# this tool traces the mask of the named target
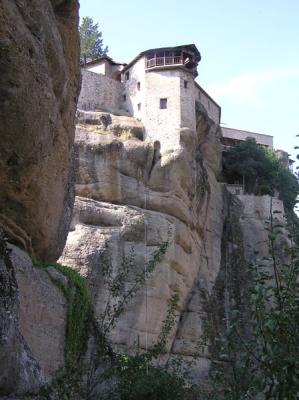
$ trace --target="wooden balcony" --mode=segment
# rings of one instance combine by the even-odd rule
[[[196,65],[192,55],[184,52],[172,52],[168,51],[161,53],[162,52],[157,53],[153,53],[147,54],[146,61],[146,69],[151,69],[149,68],[177,65],[181,65],[187,68],[194,68]]]

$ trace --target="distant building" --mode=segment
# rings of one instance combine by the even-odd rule
[[[121,71],[124,67],[126,64],[117,63],[113,61],[113,59],[106,55],[105,55],[93,61],[88,62],[88,63],[83,65],[83,68],[91,72],[104,75],[110,78],[121,81]]]
[[[222,141],[224,148],[225,149],[227,149],[243,142],[249,137],[254,138],[258,144],[262,145],[266,147],[273,148],[273,136],[269,135],[252,132],[243,130],[224,127],[222,127],[222,132],[223,136]]]
[[[275,150],[275,152],[280,161],[285,168],[292,172],[293,172],[293,166],[295,162],[295,161],[289,158],[290,154],[287,152],[283,150],[277,149],[279,150]]]
[[[224,127],[222,127],[222,132],[223,138],[222,136],[223,151],[227,150],[243,142],[248,138],[254,138],[258,144],[273,149],[273,136],[254,132],[236,129]],[[289,158],[289,154],[283,150],[274,150],[277,156],[281,162],[283,166],[293,172],[293,165],[295,161]],[[231,191],[234,191],[233,187]]]

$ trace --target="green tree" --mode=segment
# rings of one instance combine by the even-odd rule
[[[80,61],[84,63],[88,62],[108,53],[108,47],[103,47],[103,42],[102,33],[99,29],[98,23],[94,24],[93,19],[89,17],[84,17],[81,24],[79,29],[81,50],[80,57]]]
[[[286,212],[293,212],[299,190],[298,178],[294,175],[283,166],[273,150],[264,147],[257,144],[254,138],[247,138],[244,142],[232,148],[228,151],[224,153],[223,161],[224,167],[224,176],[226,181],[230,183],[236,183],[234,182],[244,183],[246,193],[258,195],[268,194],[272,196],[278,191],[280,199],[283,200]]]
[[[226,177],[229,182],[239,181],[240,183],[244,178],[245,190],[247,193],[251,193],[259,195],[262,194],[272,194],[273,188],[274,171],[273,166],[273,158],[267,156],[265,150],[260,146],[258,146],[254,138],[247,138],[244,142],[232,148],[224,154],[224,172]]]

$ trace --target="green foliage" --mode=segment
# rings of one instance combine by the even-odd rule
[[[176,317],[176,310],[179,299],[178,291],[175,291],[171,297],[168,307],[167,315],[160,333],[158,341],[151,349],[140,354],[138,353],[134,355],[122,354],[117,355],[115,366],[112,373],[117,377],[117,384],[113,387],[108,396],[109,399],[134,400],[172,400],[176,398],[186,399],[196,399],[197,387],[191,384],[188,379],[184,376],[182,364],[178,359],[171,362],[167,362],[166,365],[159,365],[159,359],[161,355],[166,354],[166,345],[168,337],[175,323]]]
[[[241,333],[244,322],[238,309],[234,310],[231,316],[226,334],[218,338],[220,345],[217,364],[213,371],[214,392],[211,398],[218,399],[238,400],[244,399],[279,400],[294,400],[299,398],[299,332],[298,328],[299,318],[299,248],[295,245],[287,249],[283,249],[287,263],[283,263],[277,255],[275,243],[281,229],[281,225],[274,225],[272,215],[267,229],[269,234],[269,257],[257,258],[255,263],[250,266],[249,274],[250,284],[249,290],[251,315],[250,332],[246,337]]]
[[[276,187],[279,192],[280,198],[283,201],[285,209],[289,212],[292,212],[294,207],[297,202],[297,197],[299,193],[298,186],[298,181],[297,177],[285,169],[281,167],[278,170],[276,180]]]
[[[155,366],[150,363],[141,356],[130,357],[126,356],[119,356],[119,367],[118,374],[120,380],[116,387],[116,391],[110,394],[110,399],[133,400],[138,400],[142,399],[147,400],[151,400],[196,399],[196,390],[191,384],[190,386],[181,374],[177,374],[170,369],[163,366]]]
[[[88,17],[84,17],[81,24],[79,29],[80,37],[80,47],[81,45],[80,59],[84,64],[108,53],[108,47],[103,48],[103,44],[102,33],[99,29],[98,24],[94,24],[92,18]]]
[[[223,162],[224,166],[224,175],[228,182],[233,183],[238,182],[243,183],[243,178],[245,185],[245,192],[260,195],[268,194],[273,196],[276,189],[284,203],[286,210],[292,211],[296,203],[297,196],[299,193],[299,187],[297,178],[283,166],[273,151],[257,144],[254,138],[247,138],[244,142],[232,148],[224,154]]]
[[[168,241],[164,241],[153,253],[143,269],[139,270],[136,273],[134,251],[132,248],[130,255],[123,259],[120,267],[116,274],[114,273],[110,257],[107,257],[103,262],[103,267],[104,283],[109,293],[109,297],[104,311],[101,316],[100,329],[105,337],[109,331],[115,327],[116,321],[124,311],[125,307],[131,299],[135,296],[137,292],[144,284],[154,270],[161,257],[165,254],[168,247]],[[128,276],[133,273],[134,271],[133,284],[128,287],[126,285]]]
[[[66,368],[69,368],[73,365],[78,364],[81,360],[85,353],[89,330],[89,324],[91,323],[92,315],[92,308],[85,280],[77,272],[70,268],[57,263],[46,265],[33,259],[34,266],[44,269],[48,272],[50,278],[56,286],[60,288],[64,294],[67,301],[67,319],[66,328],[65,351],[65,358]],[[68,283],[64,284],[61,280],[54,278],[46,269],[51,266],[68,278]]]
[[[61,288],[66,296],[68,306],[67,317],[66,339],[65,346],[65,356],[66,366],[69,367],[79,362],[80,362],[86,351],[88,337],[90,329],[89,325],[90,325],[92,317],[92,309],[86,283],[83,277],[81,276],[75,271],[68,267],[58,264],[52,265],[60,272],[64,274],[68,279],[68,286],[65,288],[62,284]]]
[[[63,291],[68,303],[65,358],[66,363],[65,368],[59,371],[49,386],[45,387],[38,395],[37,399],[61,400],[98,399],[98,386],[103,385],[107,388],[101,394],[101,398],[109,400],[116,399],[124,400],[131,399],[171,400],[177,398],[197,400],[197,388],[186,379],[182,362],[178,359],[170,361],[166,348],[169,335],[174,326],[177,316],[176,310],[179,299],[178,290],[174,291],[169,301],[167,313],[157,342],[148,350],[143,352],[138,348],[136,352],[131,354],[114,354],[107,344],[107,335],[115,325],[117,320],[125,310],[127,304],[144,284],[168,248],[168,242],[164,241],[150,257],[142,271],[136,270],[134,250],[125,258],[117,271],[113,271],[111,260],[108,256],[103,264],[104,283],[110,294],[105,311],[98,324],[93,317],[91,304],[84,279],[70,268],[57,264],[50,265],[68,278],[68,284],[50,274],[44,265],[35,262],[35,265],[45,269],[54,283]],[[90,335],[94,337],[95,343],[91,359],[86,363],[87,340]],[[167,362],[160,365],[160,356],[168,358]],[[132,285],[127,285],[130,274],[134,276]]]
[[[63,293],[67,301],[67,314],[65,344],[65,367],[59,370],[56,374],[50,385],[45,386],[36,397],[37,399],[66,400],[70,400],[81,399],[80,393],[82,376],[84,369],[84,358],[86,353],[88,338],[91,332],[94,321],[92,307],[85,279],[72,269],[66,266],[57,263],[49,264],[45,264],[33,258],[33,265],[46,271],[52,281]],[[53,267],[67,278],[67,283],[60,279],[53,276],[48,270],[49,267]]]

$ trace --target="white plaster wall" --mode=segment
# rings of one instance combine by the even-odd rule
[[[122,83],[103,75],[82,69],[82,84],[78,104],[78,109],[89,110],[97,110],[97,109],[110,112],[117,114],[118,110],[122,109],[122,95],[124,91],[124,87]]]
[[[102,65],[97,65],[86,68],[87,71],[94,72],[94,73],[101,74],[105,75],[106,73],[106,67],[105,63],[100,64]]]
[[[145,62],[144,57],[141,57],[130,69],[126,70],[122,77],[122,81],[125,89],[123,94],[126,94],[126,101],[122,103],[124,103],[124,108],[126,109],[135,117],[142,120],[144,119],[145,103]],[[125,74],[129,71],[129,80],[125,80]],[[138,104],[141,104],[141,108],[142,109],[138,110]],[[140,89],[139,91],[137,85],[140,81]]]
[[[123,101],[122,95],[123,107],[126,109],[135,117],[141,120],[145,127],[145,134],[147,139],[152,141],[159,140],[161,144],[161,150],[173,149],[179,146],[180,142],[180,137],[179,128],[186,127],[195,130],[195,89],[193,75],[180,69],[158,70],[145,70],[145,61],[143,56],[129,69],[124,72],[122,77],[122,81],[125,88],[126,101]],[[167,109],[160,109],[160,98],[167,98]],[[184,88],[184,81],[188,81],[188,87]],[[129,79],[126,80],[125,75],[129,71]],[[140,90],[138,90],[137,82],[140,82]],[[142,106],[138,111],[138,104]]]
[[[239,140],[246,140],[247,137],[250,137],[255,138],[257,143],[262,144],[268,146],[272,148],[273,146],[273,136],[252,132],[241,130],[223,127],[222,129],[223,137],[225,138],[229,138]]]
[[[146,97],[145,112],[143,121],[145,126],[146,138],[154,141],[159,140],[161,144],[161,150],[174,149],[179,147],[180,138],[179,129],[181,126],[181,105],[180,96],[181,78],[179,70],[164,70],[150,71],[146,73],[146,83],[145,87],[146,91]],[[167,109],[160,109],[160,98],[167,98]]]

